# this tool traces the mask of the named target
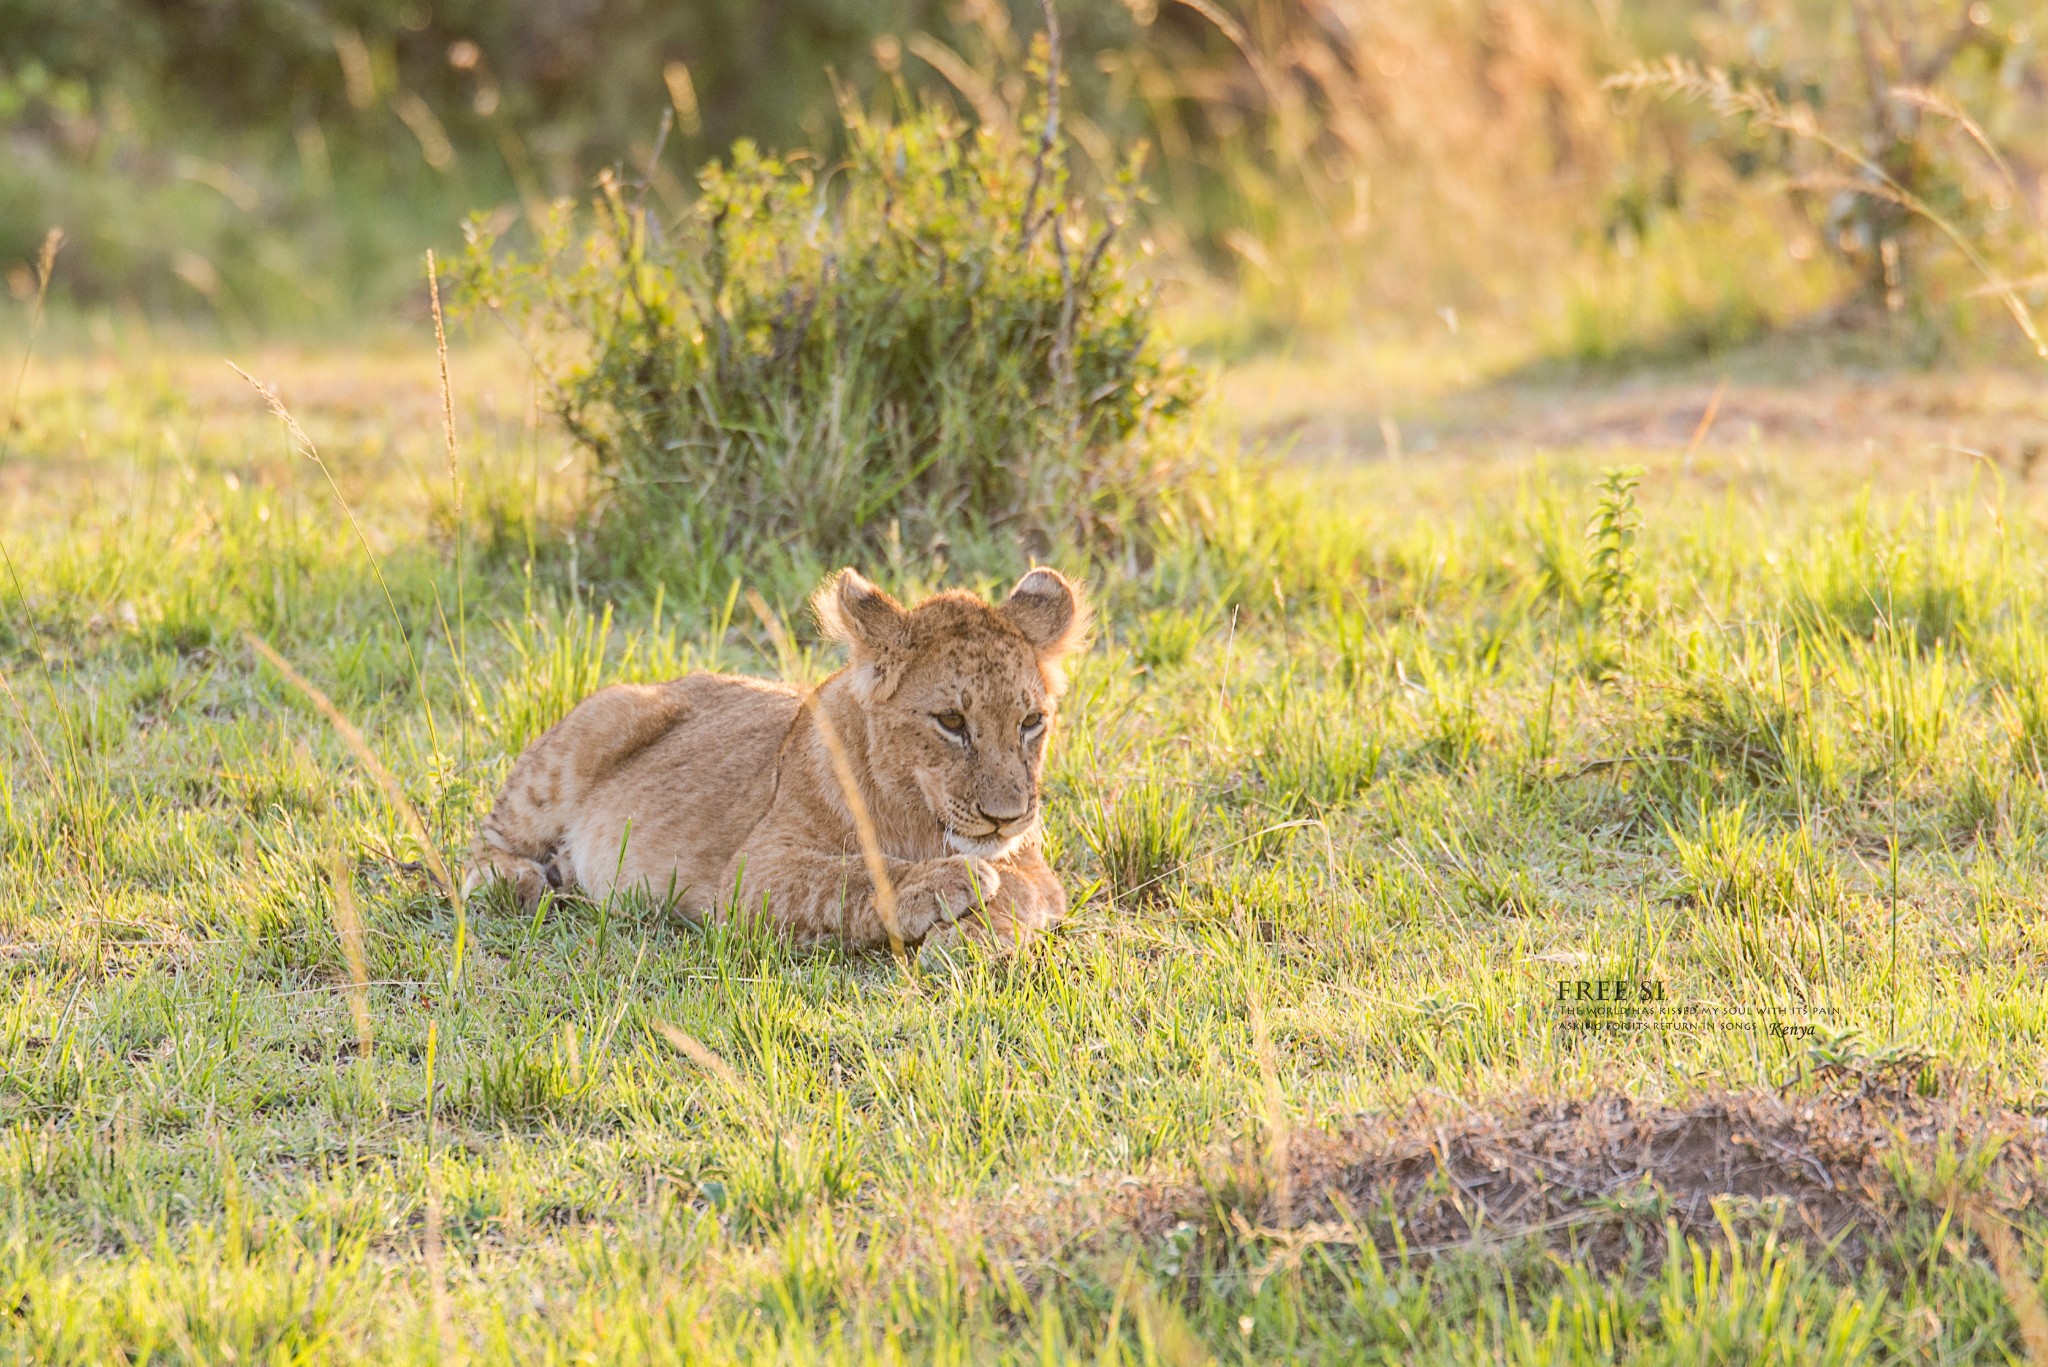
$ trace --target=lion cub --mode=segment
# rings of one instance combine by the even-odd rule
[[[1040,783],[1067,656],[1085,646],[1091,614],[1078,587],[1053,569],[1035,568],[995,607],[964,591],[943,591],[907,609],[850,568],[827,579],[812,601],[824,633],[849,649],[849,664],[808,693],[792,684],[699,673],[659,685],[616,685],[593,694],[522,753],[473,843],[464,891],[503,878],[528,909],[551,887],[601,898],[613,889],[640,889],[697,917],[733,905],[760,909],[799,940],[837,936],[851,947],[920,942],[940,927],[1015,941],[1064,915],[1065,893],[1040,851]],[[858,795],[894,895],[893,927],[886,922],[841,772]]]

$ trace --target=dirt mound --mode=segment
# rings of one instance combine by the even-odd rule
[[[1603,1264],[1623,1256],[1635,1236],[1674,1221],[1681,1233],[1719,1239],[1723,1224],[1800,1239],[1855,1264],[1870,1255],[1882,1232],[1912,1206],[1952,1207],[1968,1223],[2010,1215],[2032,1204],[2048,1178],[2048,1122],[2002,1110],[1970,1109],[1952,1100],[1852,1093],[1789,1097],[1771,1091],[1715,1094],[1684,1105],[1645,1103],[1612,1093],[1574,1100],[1523,1098],[1483,1109],[1437,1099],[1336,1135],[1298,1133],[1289,1139],[1284,1177],[1264,1154],[1243,1155],[1226,1173],[1153,1197],[1132,1214],[1139,1234],[1159,1235],[1181,1220],[1223,1217],[1241,1229],[1275,1237],[1353,1241],[1369,1236],[1385,1251],[1402,1244],[1415,1256],[1539,1235]],[[1964,1160],[1935,1166],[1944,1149]]]

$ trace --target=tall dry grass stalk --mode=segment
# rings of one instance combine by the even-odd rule
[[[1285,1096],[1279,1079],[1276,1056],[1261,993],[1254,991],[1248,1001],[1254,1053],[1258,1063],[1260,1120],[1265,1140],[1263,1156],[1266,1203],[1278,1228],[1289,1229],[1296,1223],[1293,1186],[1291,1124]]]
[[[6,422],[0,425],[0,444],[9,440],[16,427],[25,379],[45,317],[49,287],[64,238],[62,229],[54,226],[47,231],[36,261],[36,290],[32,301],[24,348],[13,387]],[[0,564],[4,564],[21,616],[22,640],[35,641],[34,623],[28,618],[28,600],[18,571],[4,537],[0,535]],[[60,791],[58,776],[34,732],[26,712],[4,675],[0,675],[0,685],[4,685],[14,710],[54,792]],[[54,704],[59,697],[49,657],[40,650],[36,651],[47,693]],[[65,740],[67,754],[75,764],[77,751],[64,708],[59,706],[54,709]]]
[[[356,757],[363,768],[413,834],[421,850],[424,864],[442,895],[459,911],[464,905],[439,850],[419,812],[389,769],[384,765],[358,729],[321,689],[312,683],[271,646],[252,631],[243,632],[245,642],[315,706]]]
[[[399,634],[415,684],[420,696],[431,745],[437,757],[440,753],[440,742],[430,695],[409,631],[399,611],[378,557],[354,511],[316,445],[286,406],[275,388],[257,380],[230,360],[229,367],[255,390],[275,417],[280,420],[295,450],[318,468],[349,523],[378,583],[394,625]]]
[[[877,913],[888,936],[893,957],[901,963],[906,961],[906,946],[899,927],[896,894],[873,820],[844,744],[830,718],[819,704],[819,690],[807,691],[801,705],[815,723],[818,734],[825,745],[844,802],[855,828],[864,863],[874,889]],[[749,588],[746,595],[749,605],[763,624],[781,659],[794,659],[793,647],[778,617],[756,590]]]
[[[38,255],[35,273],[36,287],[31,303],[26,341],[13,388],[6,425],[0,428],[0,435],[11,434],[14,429],[26,375],[44,320],[50,282],[53,275],[55,261],[64,241],[62,228],[52,227],[46,233]]]
[[[450,1315],[443,1242],[443,1218],[440,1187],[435,1159],[437,1133],[436,1078],[438,1059],[438,1019],[429,1019],[425,1060],[425,1124],[423,1252],[429,1292],[429,1303],[439,1363],[451,1358],[456,1341]]]
[[[51,709],[63,743],[63,767],[60,775],[34,731],[28,713],[3,673],[0,680],[31,749],[38,759],[53,796],[67,805],[74,804],[85,780],[79,739],[73,725],[71,711],[64,702],[50,654],[35,646],[39,635],[37,624],[30,615],[28,594],[4,536],[0,536],[0,566],[5,568],[19,614],[21,639],[33,648]],[[56,260],[66,238],[62,229],[54,226],[46,231],[36,262],[36,290],[31,304],[29,325],[5,423],[0,425],[0,442],[5,442],[16,429],[22,389],[46,316],[48,297]],[[78,868],[97,897],[105,898],[101,876],[102,854],[98,842],[86,842],[79,851]]]
[[[1179,223],[1208,229],[1236,259],[1238,279],[1252,299],[1302,323],[1331,323],[1363,306],[1422,313],[1526,289],[1526,274],[1557,259],[1590,223],[1625,140],[1601,87],[1607,37],[1591,13],[1539,0],[1426,0],[1393,6],[1358,0],[1253,0],[1232,10],[1219,0],[1177,0],[1222,37],[1214,46],[1161,37],[1113,58],[1160,138],[1171,214],[1158,231],[1171,237]]]
[[[455,650],[458,675],[464,690],[466,707],[463,730],[463,759],[466,767],[468,755],[469,720],[476,710],[476,692],[470,676],[467,628],[466,567],[467,559],[462,480],[453,406],[447,342],[435,254],[430,248],[424,255],[438,360],[448,478],[450,487],[456,564],[457,632],[448,634],[445,619],[442,626]]]
[[[357,1037],[359,1059],[366,1064],[372,1052],[373,1036],[368,1000],[368,980],[362,921],[354,897],[352,876],[345,855],[337,848],[331,852],[330,869],[335,927],[349,974],[348,1001]]]
[[[2027,1265],[2011,1224],[2002,1215],[1967,1197],[1962,1204],[1966,1223],[1985,1245],[2002,1289],[2019,1326],[2021,1340],[2029,1367],[2048,1367],[2048,1310],[2044,1310],[2039,1285]]]
[[[5,693],[27,740],[31,751],[53,792],[58,791],[59,779],[44,748],[35,733],[25,708],[12,686],[4,670],[0,670],[0,691]]]
[[[1990,253],[1993,248],[1843,135],[1829,128],[1809,105],[1788,103],[1769,88],[1736,82],[1725,70],[1669,57],[1661,64],[1636,66],[1609,79],[1609,87],[1698,102],[1723,119],[1743,121],[1821,150],[1836,163],[1842,174],[1805,176],[1803,186],[1877,199],[1922,222],[1939,234],[1984,281],[1983,290],[1997,299],[2038,356],[2048,360],[2048,344],[2024,296]],[[1955,124],[1982,153],[2021,204],[2028,203],[2002,153],[1993,145],[1973,118],[1940,92],[1918,87],[1887,91],[1886,96]]]

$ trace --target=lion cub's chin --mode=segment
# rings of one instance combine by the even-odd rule
[[[993,862],[1002,860],[1016,851],[1029,834],[1029,830],[1007,838],[989,837],[979,838],[969,837],[950,830],[945,833],[946,844],[958,854]]]

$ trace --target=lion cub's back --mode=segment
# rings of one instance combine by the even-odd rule
[[[595,743],[585,752],[580,800],[565,841],[580,886],[599,897],[614,883],[689,890],[688,902],[702,906],[714,893],[730,857],[763,814],[773,796],[776,756],[799,707],[800,691],[790,684],[728,675],[692,674],[664,684],[606,689],[580,704]]]

